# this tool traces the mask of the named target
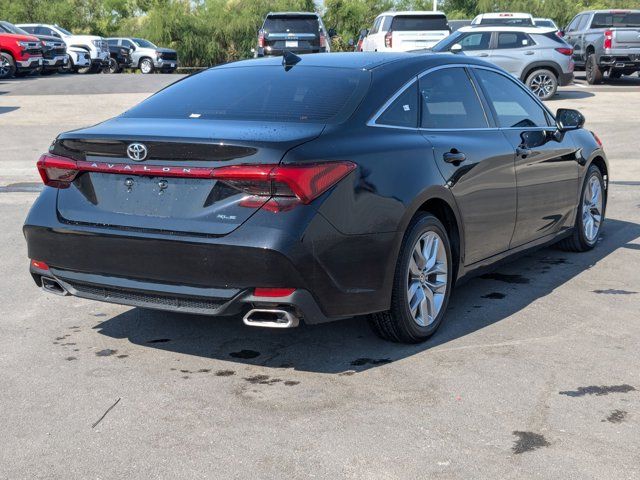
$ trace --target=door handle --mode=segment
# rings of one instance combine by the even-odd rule
[[[442,155],[445,162],[453,164],[457,166],[459,164],[466,160],[466,155],[463,153],[453,148],[450,152],[446,152]]]
[[[521,157],[524,158],[532,154],[532,150],[528,148],[523,146],[520,146],[516,148],[516,154]]]
[[[534,55],[535,52],[533,51],[529,51],[525,52],[525,55]]]
[[[482,53],[478,54],[478,57],[487,57],[490,55],[487,53]]]

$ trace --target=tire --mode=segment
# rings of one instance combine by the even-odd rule
[[[369,316],[369,322],[372,329],[378,336],[386,340],[402,343],[418,343],[426,340],[435,333],[444,318],[453,283],[453,267],[449,237],[442,223],[433,215],[426,213],[419,213],[412,221],[405,234],[397,262],[394,277],[391,303],[389,311],[376,313]],[[429,255],[422,255],[422,260],[414,255],[429,250]],[[420,263],[426,263],[426,268],[420,269]],[[410,301],[416,306],[413,312],[410,306]],[[430,292],[431,303],[425,292]],[[440,240],[435,245],[433,240]],[[430,283],[434,288],[428,288]]]
[[[79,67],[75,69],[76,73],[81,74],[86,74],[93,73],[93,65],[89,64],[91,65],[84,67]]]
[[[122,71],[117,61],[113,58],[109,58],[109,65],[103,71],[103,73],[114,74],[120,73]]]
[[[527,86],[536,96],[542,100],[548,100],[556,94],[558,86],[558,78],[551,70],[545,69],[537,69],[529,74],[525,82]]]
[[[602,83],[603,79],[603,73],[601,69],[597,63],[595,54],[592,53],[588,55],[585,67],[586,77],[588,84],[593,85]]]
[[[4,53],[0,53],[0,79],[12,78],[15,75],[16,71],[15,63],[12,56],[8,54]]]
[[[139,66],[140,69],[142,74],[150,74],[154,72],[154,66],[152,60],[148,58],[144,58],[140,61]]]
[[[577,252],[583,252],[593,249],[597,243],[600,232],[605,219],[606,205],[606,196],[602,174],[597,166],[591,165],[588,170],[583,185],[579,202],[575,225],[571,236],[561,241],[558,245],[562,250]],[[596,184],[599,189],[599,203],[593,201],[593,188]],[[596,223],[596,214],[600,218],[594,231],[589,228],[589,221]],[[589,213],[585,210],[589,206]]]

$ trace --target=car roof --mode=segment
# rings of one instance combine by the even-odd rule
[[[378,15],[378,17],[383,16],[441,16],[445,14],[440,11],[388,11],[382,13]]]
[[[522,26],[507,26],[493,25],[495,26],[487,25],[472,25],[463,27],[458,30],[459,32],[484,31],[515,32],[520,32],[530,34],[543,34],[557,31],[550,27]]]
[[[277,11],[275,12],[270,12],[266,15],[268,16],[277,15],[285,15],[308,16],[319,17],[318,13],[313,12],[309,12],[289,11]]]
[[[625,8],[618,9],[612,8],[612,9],[590,10],[580,12],[580,14],[603,13],[609,13],[613,14],[620,13],[640,13],[640,9],[623,9]]]
[[[293,68],[297,65],[308,67],[341,68],[368,71],[376,69],[384,70],[388,66],[401,64],[408,67],[415,64],[423,68],[448,64],[457,64],[490,65],[485,62],[476,58],[467,56],[432,53],[428,52],[359,52],[323,53],[300,55],[301,60]],[[244,60],[221,65],[213,68],[230,68],[264,66],[282,66],[282,57],[263,57],[263,58]]]
[[[487,13],[478,15],[476,18],[486,19],[501,18],[533,18],[531,14],[527,13],[515,12],[499,12],[495,13]]]

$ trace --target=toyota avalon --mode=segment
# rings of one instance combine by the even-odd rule
[[[553,114],[522,83],[499,68],[468,56],[392,53],[349,53],[298,57],[286,51],[284,57],[243,61],[216,67],[180,80],[117,117],[94,126],[60,134],[36,164],[45,186],[29,214],[24,227],[32,277],[45,291],[132,306],[208,315],[241,315],[246,325],[285,328],[367,314],[377,335],[396,342],[419,342],[431,336],[442,322],[455,282],[526,250],[557,242],[574,252],[594,248],[604,221],[607,194],[608,165],[599,139],[583,127],[585,119],[578,111],[562,109]]]

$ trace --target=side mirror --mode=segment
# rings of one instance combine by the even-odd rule
[[[463,52],[463,49],[461,45],[456,43],[457,44],[452,45],[450,49],[450,52],[453,54],[458,54]]]
[[[336,29],[334,28],[330,28],[327,33],[330,38],[336,37],[337,35]]]
[[[585,118],[579,111],[571,109],[558,109],[556,116],[556,121],[558,129],[562,132],[579,129],[583,127],[585,123]]]

